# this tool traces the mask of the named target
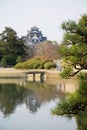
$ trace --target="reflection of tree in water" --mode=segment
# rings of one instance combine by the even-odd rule
[[[77,125],[78,126],[77,130],[87,130],[87,107],[86,110],[84,112],[80,112],[76,117]]]
[[[65,94],[61,91],[63,90],[57,88],[56,85],[50,85],[52,84],[48,85],[50,84],[40,83],[30,83],[26,85],[25,88],[27,88],[29,90],[35,91],[34,92],[36,98],[40,103],[44,103],[51,100],[52,99],[57,99],[55,98],[64,99],[65,98]]]
[[[65,95],[60,91],[62,90],[57,90],[56,86],[54,85],[49,85],[44,83],[36,82],[38,83],[35,82],[31,83],[33,82],[28,82],[30,83],[26,84],[25,88],[27,89],[26,95],[27,93],[26,99],[26,103],[27,109],[28,107],[31,112],[36,112],[39,107],[40,107],[42,103],[49,102],[50,102],[50,100],[58,98],[60,98],[60,99],[65,97]]]
[[[8,115],[14,111],[16,107],[16,105],[20,104],[21,102],[22,104],[23,98],[24,88],[20,88],[14,84],[6,84],[8,85],[4,84],[0,84],[0,108],[4,115]]]
[[[13,113],[17,105],[22,104],[20,103],[26,102],[26,104],[30,110],[30,111],[34,112],[37,111],[38,107],[40,107],[40,105],[36,99],[35,100],[34,92],[31,90],[27,90],[26,88],[18,86],[15,84],[1,84],[0,87],[0,109],[3,113],[6,117],[7,116],[12,113]]]
[[[20,86],[15,84],[0,84],[0,109],[3,113],[6,117],[7,116],[14,112],[16,107],[20,104],[25,103],[28,109],[32,112],[36,112],[39,107],[40,107],[43,102],[50,101],[52,99],[58,98],[62,98],[65,96],[61,96],[61,92],[56,90],[56,87],[54,85],[50,86],[52,85],[40,84],[34,84],[36,83],[32,84],[33,83],[29,84],[31,83],[27,84],[24,88],[24,86]]]

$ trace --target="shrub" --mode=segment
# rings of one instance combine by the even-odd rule
[[[17,69],[23,68],[23,64],[24,63],[20,62],[18,63],[13,67]]]
[[[54,64],[53,61],[49,61],[44,64],[44,69],[49,69],[57,67],[56,66],[55,62]]]
[[[80,73],[78,76],[79,79],[82,80],[87,80],[87,73]]]
[[[65,78],[70,77],[70,73],[72,72],[72,68],[70,67],[66,67],[68,68],[65,68],[61,74],[62,77]]]
[[[33,69],[36,69],[40,67],[41,66],[40,61],[36,61],[34,62],[33,63]]]
[[[52,60],[46,60],[42,61],[39,57],[35,57],[25,62],[21,62],[16,64],[15,67],[16,68],[21,68],[25,69],[23,68],[32,69],[39,69],[37,68],[42,69],[49,69],[57,67],[56,66],[55,62],[54,64]]]
[[[20,56],[18,56],[16,60],[17,63],[22,62],[22,57]]]
[[[32,65],[33,64],[28,61],[27,61],[23,63],[23,68],[33,69]]]
[[[54,62],[51,60],[45,60],[41,62],[42,69],[44,69],[44,65],[48,62]]]
[[[23,68],[34,69],[40,68],[39,67],[41,64],[41,62],[39,58],[38,57],[34,57],[36,58],[33,58],[23,63]]]

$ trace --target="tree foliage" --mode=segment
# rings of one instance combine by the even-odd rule
[[[65,62],[68,64],[65,66],[64,67],[65,70],[68,66],[72,68],[74,70],[72,71],[67,75],[69,76],[73,76],[79,72],[80,71],[84,69],[87,69],[87,15],[83,15],[79,20],[77,24],[75,21],[70,20],[67,22],[63,22],[62,27],[65,32],[64,37],[63,43],[61,45],[59,51],[63,59],[63,62]]]
[[[8,65],[12,65],[16,64],[16,60],[18,56],[24,57],[26,54],[25,48],[26,48],[22,39],[18,37],[16,32],[11,28],[9,27],[5,27],[4,31],[0,34],[0,60],[4,57],[5,58]]]
[[[58,43],[51,41],[47,41],[36,45],[30,46],[29,44],[28,48],[29,54],[28,58],[32,58],[36,56],[40,56],[43,60],[45,60],[48,59],[46,60],[50,59],[48,60],[59,59],[60,57],[60,56],[58,52],[58,47],[59,47]]]
[[[3,57],[1,60],[1,65],[4,67],[6,67],[7,63],[5,58]]]
[[[65,100],[61,101],[53,111],[54,114],[61,115],[66,115],[64,114],[69,115],[74,115],[79,113],[80,112],[85,110],[87,106],[87,86],[86,88],[87,84],[87,80],[84,80],[82,79],[80,82],[79,87],[76,92],[72,93],[74,94],[69,94],[66,98]],[[83,74],[85,75],[80,77],[85,77],[85,79],[87,79],[87,74]]]
[[[59,50],[61,55],[63,59],[64,69],[63,76],[65,77],[69,77],[73,76],[83,69],[87,69],[87,15],[83,15],[79,21],[77,23],[73,21],[64,22],[62,25],[62,27],[65,31],[64,39],[64,43],[61,45]],[[65,100],[61,101],[57,106],[52,112],[55,114],[60,115],[65,115],[63,114],[69,115],[73,115],[78,114],[83,111],[87,108],[87,73],[83,74],[83,73],[78,76],[83,80],[81,80],[78,88],[76,92],[67,96]]]
[[[41,43],[43,44],[38,44],[36,50],[35,51],[35,55],[38,55],[42,57],[42,59],[47,60],[45,59],[49,60],[48,59],[50,60],[59,59],[60,57],[58,53],[58,47],[59,47],[58,43],[56,43],[51,41],[47,41],[45,42]]]

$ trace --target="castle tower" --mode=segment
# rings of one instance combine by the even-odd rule
[[[43,35],[41,31],[40,31],[38,27],[35,26],[31,28],[29,32],[28,30],[27,36],[24,37],[25,44],[29,45],[33,45],[43,42],[47,40],[47,37],[43,37]]]

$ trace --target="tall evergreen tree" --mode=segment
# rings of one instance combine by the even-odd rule
[[[84,69],[87,69],[87,15],[83,15],[78,22],[77,24],[75,21],[70,20],[67,22],[63,22],[62,27],[64,31],[65,31],[63,44],[61,44],[60,50],[59,50],[62,57],[64,61],[65,63],[66,61],[66,66],[64,67],[65,69],[63,73],[63,75],[64,77],[69,76],[67,77],[72,76],[73,76],[79,72],[80,71]]]

